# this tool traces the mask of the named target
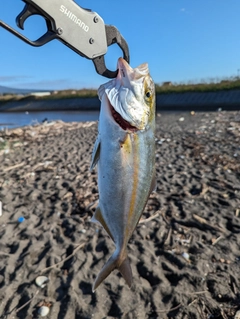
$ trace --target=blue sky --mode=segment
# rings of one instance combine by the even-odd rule
[[[182,82],[207,80],[233,76],[240,75],[240,0],[234,0],[120,0],[76,0],[78,4],[85,8],[89,8],[98,13],[104,19],[104,23],[115,25],[128,42],[130,52],[131,66],[135,67],[144,62],[148,62],[153,79],[157,84],[165,81]],[[76,54],[60,42],[55,40],[39,48],[31,47],[15,37],[0,27],[0,85],[18,88],[51,89],[86,88],[95,88],[108,80],[96,73],[92,62]],[[13,26],[20,31],[15,24],[15,19],[24,6],[24,2],[20,0],[6,0],[1,3],[0,19]],[[26,22],[24,34],[34,40],[45,32],[45,21],[39,17],[32,17]],[[107,64],[110,69],[115,69],[118,58],[121,54],[121,50],[115,45],[108,49],[106,57]]]

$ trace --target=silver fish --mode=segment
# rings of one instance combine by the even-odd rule
[[[132,272],[127,253],[127,244],[140,219],[147,202],[149,195],[155,186],[155,86],[149,74],[148,64],[142,64],[136,68],[132,69],[124,59],[120,58],[118,62],[118,77],[100,86],[98,93],[101,103],[101,108],[98,128],[99,132],[93,151],[91,169],[97,164],[98,170],[99,203],[92,220],[101,224],[115,243],[116,249],[98,275],[93,285],[93,292],[102,282],[114,269],[118,269],[131,288],[132,282]]]

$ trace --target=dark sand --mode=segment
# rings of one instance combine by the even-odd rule
[[[157,190],[151,196],[142,219],[148,220],[138,226],[129,243],[129,255],[134,277],[133,288],[129,289],[117,270],[110,275],[94,294],[90,289],[97,274],[114,250],[114,245],[103,230],[90,222],[98,196],[96,172],[89,172],[90,157],[97,130],[97,123],[76,123],[70,124],[58,123],[0,133],[0,200],[3,206],[0,222],[0,318],[37,318],[38,307],[43,304],[50,306],[50,313],[46,318],[58,319],[121,318],[193,318],[206,319],[233,318],[240,306],[240,112],[220,112],[216,113],[178,114],[163,114],[157,117],[156,150],[157,174]],[[49,277],[49,283],[42,290],[35,285],[35,279],[41,273]],[[21,224],[17,221],[22,215],[25,219]],[[179,121],[183,116],[185,121]]]

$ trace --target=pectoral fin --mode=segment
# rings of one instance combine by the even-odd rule
[[[90,167],[90,171],[92,171],[97,163],[99,159],[100,155],[100,144],[101,146],[100,140],[100,136],[98,136],[96,141],[95,142],[93,150],[91,163]]]

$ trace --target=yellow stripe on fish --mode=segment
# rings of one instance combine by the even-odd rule
[[[133,178],[132,190],[132,194],[130,202],[129,209],[127,224],[128,225],[132,218],[133,214],[135,210],[135,207],[137,195],[138,178],[139,178],[138,174],[139,170],[139,151],[138,138],[137,134],[132,134],[131,138],[128,139],[131,140],[131,144],[133,155],[134,153],[133,160],[133,164],[132,162],[133,168],[133,174],[132,178]],[[126,234],[126,239],[130,238],[129,234],[131,231],[131,229],[127,228],[128,230]]]

